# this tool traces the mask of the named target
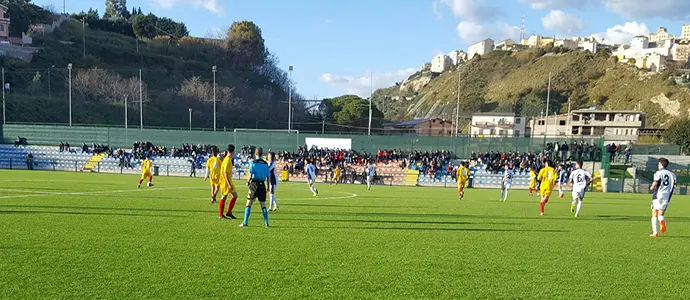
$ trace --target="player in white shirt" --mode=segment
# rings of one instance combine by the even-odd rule
[[[661,226],[661,233],[666,233],[666,225],[664,217],[665,212],[673,194],[677,181],[676,175],[666,169],[668,167],[669,161],[664,158],[658,158],[658,170],[654,175],[654,182],[650,188],[653,192],[652,209],[652,237],[658,237],[657,226],[657,220]]]
[[[559,191],[559,198],[563,198],[564,196],[563,186],[567,184],[567,172],[564,165],[559,163],[557,167],[557,176],[558,174],[557,183]]]
[[[269,162],[269,175],[268,179],[269,187],[269,191],[270,195],[268,209],[270,211],[278,211],[278,206],[276,196],[275,194],[278,183],[278,171],[276,167],[276,161],[274,152],[269,152],[268,156]]]
[[[576,169],[570,175],[570,181],[572,185],[572,193],[573,201],[571,205],[571,212],[575,212],[575,216],[578,217],[582,208],[582,204],[587,188],[591,182],[592,176],[587,170],[582,169],[583,163],[580,159],[576,163]],[[577,207],[576,212],[575,207]]]
[[[367,169],[367,176],[366,180],[368,189],[369,191],[371,189],[371,185],[374,179],[376,171],[376,167],[373,161],[371,161]]]
[[[307,180],[310,190],[313,194],[313,196],[317,196],[318,195],[318,191],[315,186],[316,178],[316,167],[310,162],[312,161],[308,159],[306,162],[307,163],[306,170],[307,176]]]
[[[512,183],[514,174],[509,165],[507,165],[503,168],[505,169],[504,174],[502,181],[502,183],[501,196],[500,201],[505,202],[508,200],[507,199],[509,191],[512,187]]]

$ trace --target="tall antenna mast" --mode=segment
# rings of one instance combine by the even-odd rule
[[[523,13],[521,20],[521,29],[520,38],[520,42],[521,44],[523,39],[524,41],[525,29],[525,16]]]

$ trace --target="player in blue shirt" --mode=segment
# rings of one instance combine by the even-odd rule
[[[509,190],[511,189],[512,185],[513,176],[513,172],[508,164],[507,166],[506,164],[502,182],[501,201],[505,202],[507,199]]]
[[[266,227],[269,227],[268,216],[268,212],[266,208],[266,199],[267,191],[265,182],[269,179],[270,174],[269,165],[262,159],[263,153],[263,149],[257,146],[255,153],[255,159],[250,164],[249,171],[250,175],[247,180],[247,184],[249,187],[248,198],[243,221],[240,227],[248,227],[248,220],[251,213],[251,207],[255,199],[258,199],[261,206],[262,213]]]
[[[371,188],[371,185],[374,179],[376,172],[376,167],[373,161],[374,160],[371,160],[367,169],[367,182],[368,190],[372,189]]]
[[[307,163],[306,170],[307,176],[307,180],[310,190],[313,194],[313,196],[317,196],[318,194],[318,190],[315,186],[316,178],[316,169],[315,165],[313,165],[310,159],[307,159],[306,162]]]

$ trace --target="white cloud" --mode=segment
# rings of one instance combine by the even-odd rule
[[[487,38],[491,38],[497,42],[509,38],[515,40],[519,40],[521,29],[515,26],[512,26],[505,23],[497,23],[483,24],[472,21],[462,21],[457,25],[456,29],[461,39],[469,43],[473,43]]]
[[[396,83],[404,80],[417,71],[415,68],[409,68],[391,72],[367,74],[359,77],[354,76],[340,75],[329,73],[321,74],[320,80],[342,91],[346,94],[353,94],[365,98],[369,97],[372,84],[373,86],[373,90],[389,87]]]
[[[479,21],[493,20],[503,15],[503,11],[498,7],[487,4],[485,0],[437,0],[437,4],[443,4],[449,7],[455,16],[459,18],[476,22]]]
[[[217,15],[225,15],[225,10],[223,6],[219,2],[219,0],[149,0],[152,6],[157,7],[161,9],[168,9],[176,5],[190,5],[196,7],[202,7]]]
[[[557,9],[570,8],[579,8],[584,6],[588,4],[592,0],[520,0],[521,3],[528,4],[531,8],[541,10]]]
[[[615,13],[628,18],[648,18],[657,17],[662,18],[683,19],[690,16],[690,1],[686,0],[657,0],[653,1],[643,0],[601,0],[607,9],[608,9]]]
[[[585,23],[581,20],[575,15],[566,13],[560,10],[554,10],[541,19],[544,27],[544,28],[552,31],[558,34],[568,35],[569,36],[573,33],[579,32],[585,28]]]
[[[629,43],[634,36],[641,35],[646,35],[651,32],[649,28],[646,24],[635,22],[627,22],[622,25],[616,25],[611,28],[607,28],[606,32],[593,34],[592,36],[596,38],[598,41],[602,42],[602,40],[607,44],[620,44]]]

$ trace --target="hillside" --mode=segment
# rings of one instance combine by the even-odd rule
[[[94,29],[110,22],[102,19],[89,21],[84,32],[81,22],[75,16],[51,33],[32,34],[34,41],[32,46],[40,48],[30,63],[1,56],[0,61],[5,69],[5,81],[12,86],[7,95],[7,122],[67,123],[69,119],[68,93],[69,85],[67,65],[72,62],[72,118],[74,123],[124,125],[125,97],[128,105],[128,121],[131,127],[139,124],[139,73],[142,69],[142,89],[144,126],[189,127],[189,109],[192,109],[192,127],[211,128],[213,124],[213,66],[217,66],[216,81],[218,128],[286,128],[289,80],[286,72],[278,68],[278,57],[265,50],[258,26],[257,51],[262,56],[248,57],[247,53],[239,53],[228,47],[226,41],[195,38],[186,36],[179,39],[134,37],[131,24],[125,20],[115,24],[123,28]],[[299,103],[293,103],[295,122],[303,120],[307,113]],[[249,25],[254,26],[252,22],[237,22],[243,30]],[[242,58],[248,61],[242,66],[238,65]],[[301,95],[293,93],[293,99],[299,100]],[[32,24],[47,20],[31,20]],[[85,40],[85,57],[82,44]]]
[[[436,117],[454,119],[459,79],[461,118],[467,118],[475,112],[511,112],[526,116],[539,116],[546,108],[549,72],[552,74],[551,100],[549,110],[552,114],[567,111],[569,97],[573,109],[592,106],[608,109],[637,109],[638,105],[648,113],[648,127],[663,127],[671,118],[688,116],[690,112],[690,93],[686,87],[678,86],[672,80],[668,80],[668,73],[656,74],[638,70],[631,66],[618,64],[615,57],[610,57],[604,52],[593,54],[586,52],[569,52],[555,51],[547,54],[544,50],[532,50],[518,53],[498,51],[465,62],[458,80],[458,71],[449,71],[441,74],[417,73],[398,86],[377,90],[374,94],[374,101],[388,119],[395,120]]]

